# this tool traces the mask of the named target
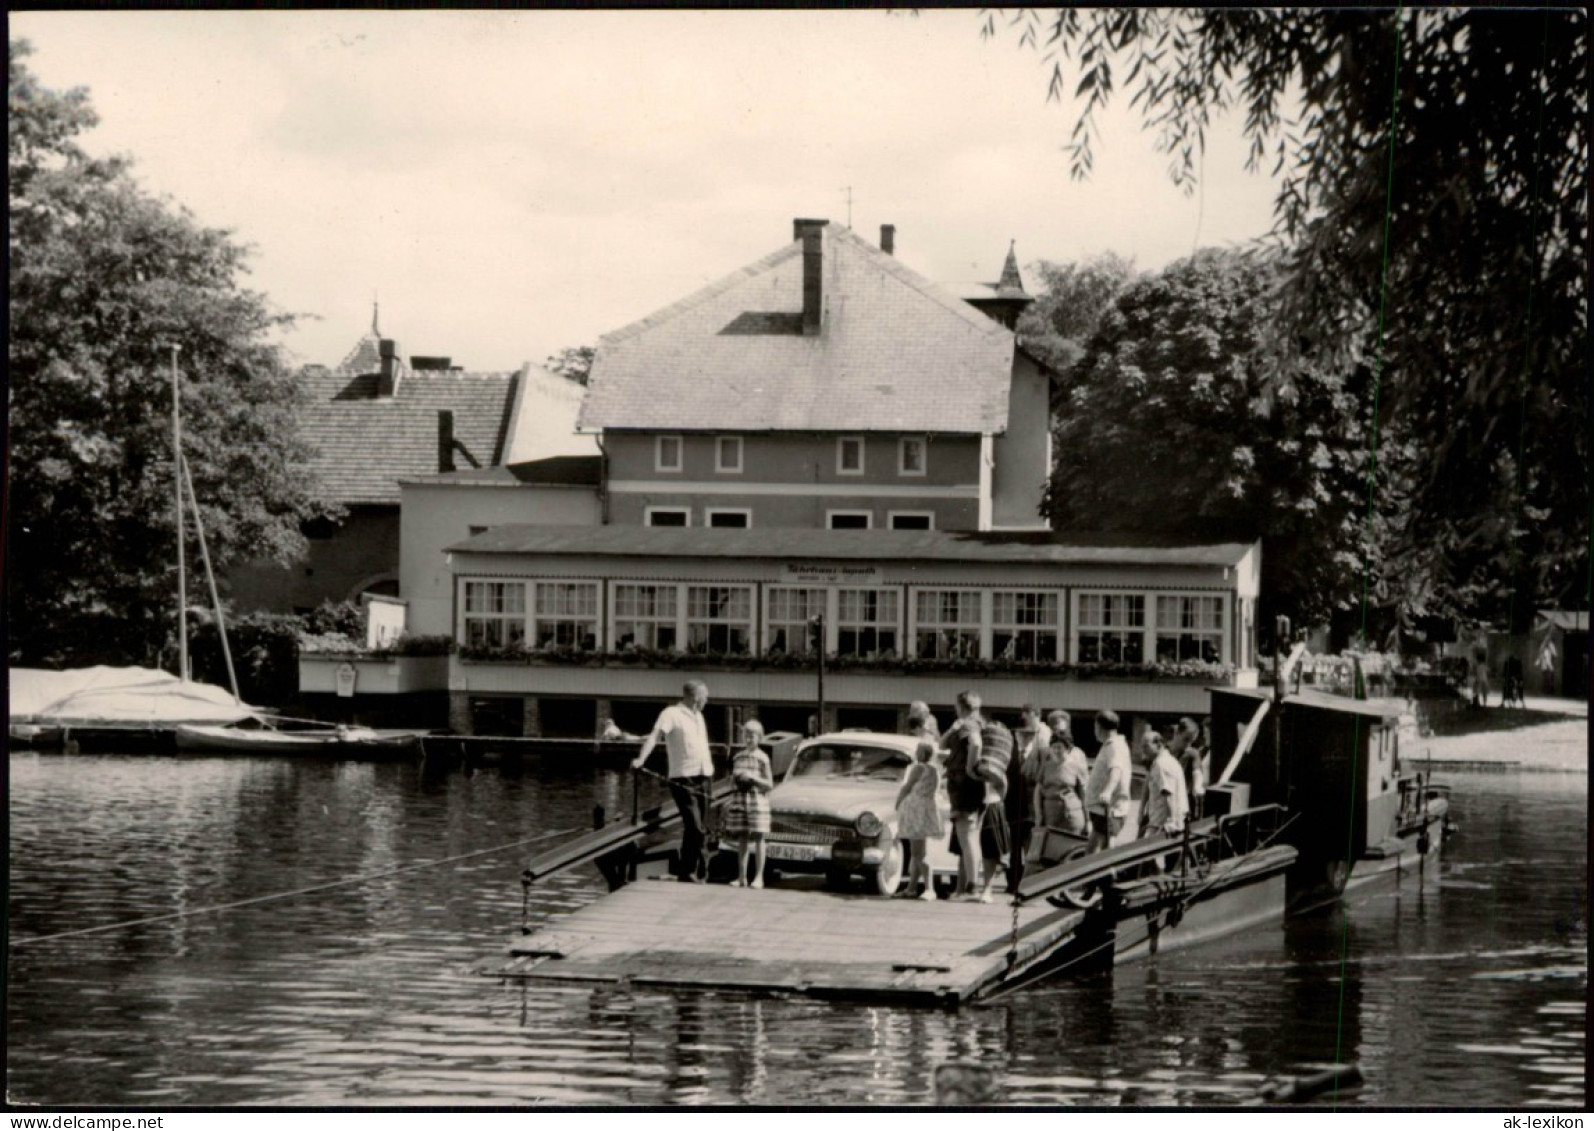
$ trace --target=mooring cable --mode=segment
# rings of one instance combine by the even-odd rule
[[[9,939],[9,947],[15,948],[40,942],[117,930],[207,914],[344,887],[401,874],[440,866],[522,847],[581,831],[575,828],[554,831],[518,841],[436,860],[422,862],[286,891],[248,898],[211,906],[45,935]]]

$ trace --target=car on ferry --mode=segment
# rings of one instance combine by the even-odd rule
[[[819,875],[832,887],[845,887],[860,876],[869,890],[886,896],[896,892],[904,873],[904,847],[897,837],[896,798],[911,764],[918,739],[912,737],[861,731],[826,734],[803,742],[769,796],[772,829],[767,839],[766,872],[782,875]],[[943,841],[929,843],[930,866],[937,878],[956,874],[956,861]],[[735,844],[721,842],[722,854],[735,851]],[[939,800],[944,815],[949,811],[944,793]]]

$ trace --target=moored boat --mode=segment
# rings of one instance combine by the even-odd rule
[[[179,750],[195,753],[225,754],[317,756],[344,758],[373,758],[414,756],[421,752],[421,733],[407,730],[374,730],[369,728],[341,726],[324,729],[288,730],[257,729],[228,726],[184,725],[176,728],[176,742]]]

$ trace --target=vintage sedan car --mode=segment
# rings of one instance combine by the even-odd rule
[[[823,735],[801,743],[788,769],[770,793],[771,831],[767,842],[766,869],[777,874],[822,874],[831,886],[842,886],[860,874],[872,891],[888,895],[895,892],[903,876],[903,847],[897,837],[896,798],[912,760],[917,738],[869,732],[843,732]],[[939,876],[957,869],[944,840],[928,846],[932,870]]]

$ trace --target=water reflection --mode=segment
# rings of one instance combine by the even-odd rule
[[[1016,995],[996,1005],[958,1012],[492,980],[471,973],[474,962],[496,954],[521,917],[521,850],[373,880],[326,893],[12,949],[9,959],[8,1088],[18,1102],[127,1104],[911,1104],[931,1102],[935,1065],[955,1061],[994,1067],[1010,1103],[1144,1106],[1240,1103],[1268,1077],[1358,1061],[1367,1086],[1320,1103],[1423,1105],[1581,1104],[1587,962],[1586,780],[1456,775],[1457,816],[1464,826],[1438,877],[1222,944]],[[507,762],[466,772],[420,765],[19,754],[10,758],[11,858],[8,911],[14,939],[208,906],[477,850],[551,829],[586,827],[595,803],[613,812],[630,806],[629,777],[590,765]],[[600,896],[596,875],[561,876],[533,894],[533,917],[557,916]]]

